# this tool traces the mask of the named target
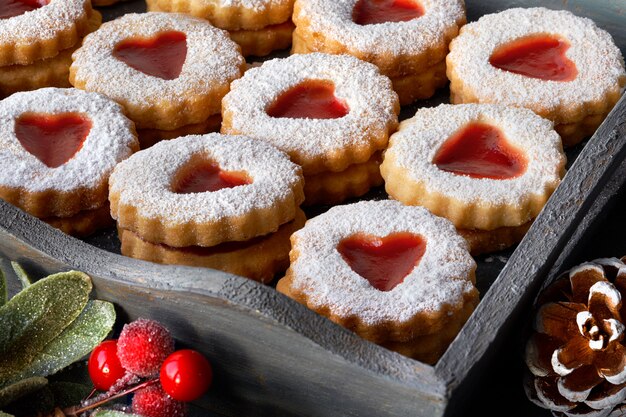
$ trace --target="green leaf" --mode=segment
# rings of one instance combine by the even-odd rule
[[[42,389],[48,383],[47,379],[40,377],[34,377],[32,378],[28,378],[7,386],[0,390],[0,408],[4,407],[20,398]]]
[[[98,410],[91,416],[94,417],[141,417],[141,416],[134,414],[127,413],[115,410]]]
[[[13,261],[12,260],[11,265],[17,277],[20,281],[24,290],[26,288],[28,287],[32,284],[32,280],[31,279],[23,268],[18,262]]]
[[[22,291],[0,308],[0,374],[0,388],[22,373],[23,369],[30,365],[45,348],[47,344],[53,340],[80,315],[88,301],[88,297],[92,287],[90,278],[84,273],[73,271],[49,276],[38,281]]]
[[[116,316],[113,304],[105,301],[90,300],[78,318],[73,322],[57,337],[50,342],[45,347],[30,364],[23,369],[14,379],[19,379],[37,375],[51,375],[80,359],[91,352],[109,333],[114,325]]]
[[[81,401],[89,395],[92,389],[92,387],[82,384],[70,382],[52,382],[48,385],[54,395],[56,406],[62,408],[70,407],[81,403]]]
[[[0,417],[14,417],[13,415],[6,413],[0,410]]]
[[[0,268],[0,307],[2,307],[8,300],[8,290],[6,280],[6,278],[3,271]]]
[[[44,387],[27,395],[20,398],[4,408],[5,411],[18,416],[24,416],[47,415],[54,409],[54,395],[47,385]]]

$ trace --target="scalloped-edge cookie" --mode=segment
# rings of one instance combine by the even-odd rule
[[[334,207],[325,213],[309,220],[303,228],[292,235],[291,264],[284,278],[277,283],[277,290],[305,305],[314,311],[376,343],[407,342],[421,336],[434,334],[458,319],[465,321],[467,314],[460,314],[468,307],[477,304],[478,292],[474,285],[476,264],[467,249],[467,245],[449,221],[435,216],[423,208],[407,206],[392,200],[363,202]]]
[[[123,105],[139,129],[173,130],[186,125],[201,123],[221,111],[221,99],[228,91],[231,82],[242,75],[245,63],[238,47],[225,32],[212,26],[205,20],[179,14],[151,13],[127,14],[113,21],[104,23],[101,28],[84,39],[83,44],[73,55],[73,61],[70,71],[70,81],[76,88],[103,93]]]
[[[0,197],[37,217],[72,217],[85,210],[98,209],[107,203],[109,175],[116,165],[139,149],[133,123],[125,116],[121,106],[103,95],[74,89],[45,88],[33,91],[16,93],[0,102],[0,164],[4,167],[0,172]]]
[[[174,247],[201,246],[214,246],[223,242],[242,241],[275,232],[283,224],[293,220],[299,206],[304,199],[301,169],[283,153],[263,142],[240,136],[208,134],[186,136],[175,140],[161,142],[136,154],[118,165],[111,176],[109,197],[112,217],[116,219],[119,227],[133,232],[148,242],[161,243]]]

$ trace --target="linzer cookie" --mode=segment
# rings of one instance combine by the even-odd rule
[[[60,51],[76,45],[82,37],[91,31],[90,18],[93,12],[90,1],[86,0],[63,0],[39,1],[18,0],[7,1],[0,12],[0,66],[19,64],[30,64],[36,61],[56,56]]]
[[[275,50],[288,48],[291,44],[292,33],[294,28],[291,18],[293,7],[293,0],[146,0],[149,11],[173,12],[190,14],[194,16],[206,19],[214,26],[228,31],[232,39],[241,46],[243,55],[264,56]]]
[[[117,166],[111,177],[109,196],[112,216],[117,220],[122,242],[122,254],[162,263],[176,263],[199,266],[208,266],[246,275],[262,281],[269,281],[287,261],[289,246],[286,242],[290,233],[301,226],[304,220],[298,208],[303,199],[301,168],[290,161],[288,156],[263,142],[244,137],[215,134],[188,136],[171,141],[160,142],[149,149],[141,151]]]
[[[390,133],[396,128],[399,109],[397,95],[393,92],[389,79],[381,75],[376,67],[349,56],[337,56],[317,53],[267,61],[261,67],[249,69],[242,78],[232,83],[231,90],[222,101],[222,133],[246,135],[272,144],[288,154],[295,163],[301,165],[306,179],[313,179],[306,193],[307,202],[338,202],[348,197],[361,195],[374,185],[379,185],[382,179],[377,175],[352,175],[358,165],[378,163],[375,155],[386,147]],[[324,190],[335,190],[325,194]]]
[[[442,352],[456,334],[448,334],[447,329],[459,329],[471,313],[478,301],[478,293],[474,285],[475,262],[468,252],[467,245],[449,221],[435,216],[423,208],[406,206],[394,201],[367,201],[332,208],[327,212],[308,221],[304,228],[292,235],[291,264],[284,278],[278,282],[277,290],[369,340],[432,363],[438,358],[433,353]]]
[[[459,36],[451,44],[447,61],[452,101],[456,103],[496,103],[528,108],[540,115],[553,121],[566,146],[574,145],[594,132],[618,100],[626,83],[626,74],[622,55],[609,34],[595,25],[590,19],[578,17],[567,11],[555,11],[542,8],[521,9],[517,8],[486,16],[464,27]]]
[[[390,196],[406,204],[424,206],[437,215],[450,219],[468,237],[473,253],[502,249],[520,239],[530,223],[538,214],[564,174],[565,158],[559,136],[554,130],[551,122],[538,116],[529,110],[495,105],[468,104],[464,105],[441,105],[435,108],[420,109],[414,117],[401,123],[399,130],[392,137],[380,169]]]
[[[46,88],[30,92],[17,93],[0,102],[0,162],[4,168],[0,172],[0,197],[24,210],[67,232],[80,235],[86,235],[112,222],[107,212],[108,178],[115,165],[132,154],[138,147],[134,127],[131,121],[125,117],[121,106],[102,95],[73,89]]]
[[[80,45],[82,41],[82,37],[77,43],[69,48],[59,51],[55,56],[48,58],[36,60],[29,64],[17,64],[0,66],[0,94],[4,97],[19,91],[28,91],[46,87],[71,87],[69,80],[69,69],[72,62],[71,55]],[[93,10],[89,18],[88,34],[98,29],[102,21],[102,17],[99,12]]]
[[[466,20],[463,0],[429,0],[425,1],[403,0],[296,0],[293,19],[296,26],[294,33],[292,53],[324,52],[334,54],[349,54],[378,66],[383,74],[390,78],[402,104],[408,104],[417,99],[424,99],[433,95],[436,89],[447,84],[445,61],[449,42],[458,34],[459,28]]]
[[[178,14],[156,13],[128,14],[114,21],[105,23],[100,30],[86,37],[82,46],[73,55],[73,63],[70,69],[70,80],[76,87],[105,94],[122,104],[139,130],[151,129],[152,137],[193,125],[203,124],[215,129],[214,123],[207,123],[220,113],[220,101],[229,89],[230,82],[241,75],[245,64],[238,47],[226,34],[203,20]],[[155,129],[166,132],[154,132]]]

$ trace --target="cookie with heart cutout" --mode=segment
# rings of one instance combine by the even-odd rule
[[[80,39],[92,31],[90,20],[94,11],[89,0],[4,0],[0,12],[0,66],[20,64],[30,64],[36,61],[53,57],[62,51],[80,43]]]
[[[305,305],[314,311],[376,343],[407,342],[420,336],[431,335],[460,320],[465,321],[468,316],[466,308],[477,303],[478,293],[474,285],[475,262],[468,252],[466,243],[448,220],[435,216],[423,208],[407,206],[392,200],[379,201],[364,201],[353,204],[333,207],[327,212],[308,221],[304,228],[292,235],[291,264],[284,278],[277,283],[277,290]]]
[[[569,11],[540,8],[514,8],[499,13],[486,15],[462,28],[459,36],[450,43],[450,53],[447,57],[447,74],[450,81],[452,103],[489,103],[529,108],[541,116],[554,121],[556,130],[561,136],[565,146],[574,145],[593,133],[618,101],[626,84],[626,75],[623,56],[609,33],[601,29],[590,19],[576,16]]]
[[[300,205],[304,199],[301,168],[290,161],[286,154],[263,142],[248,137],[214,134],[192,135],[158,143],[150,148],[137,153],[117,166],[111,176],[109,195],[112,216],[117,220],[119,228],[133,232],[145,241],[177,248],[194,246],[211,247],[227,242],[246,240],[276,232],[280,226],[293,220]]]
[[[210,117],[220,113],[222,97],[227,93],[231,82],[242,75],[245,63],[238,47],[225,32],[212,26],[204,20],[180,14],[150,12],[139,14],[127,14],[113,21],[103,24],[99,30],[87,36],[82,45],[73,55],[73,61],[70,71],[70,81],[75,87],[104,94],[123,105],[139,129],[156,129],[169,131],[207,121]]]
[[[125,116],[121,106],[103,95],[74,89],[45,88],[29,92],[16,93],[0,102],[0,164],[4,167],[0,172],[0,197],[39,218],[63,218],[66,225],[75,216],[82,214],[81,221],[85,218],[86,212],[95,211],[107,204],[109,176],[115,166],[139,148],[133,123]],[[100,222],[101,217],[94,214]]]
[[[242,78],[232,83],[231,90],[222,101],[222,133],[246,135],[270,143],[288,154],[294,162],[303,167],[308,203],[336,203],[348,197],[361,195],[374,185],[380,184],[380,177],[368,169],[379,162],[376,155],[386,147],[389,136],[397,126],[400,107],[396,93],[392,89],[389,79],[381,75],[376,66],[346,55],[339,56],[316,53],[266,61],[259,67],[249,69]]]
[[[564,175],[566,158],[562,149],[561,141],[551,122],[536,115],[530,110],[494,105],[467,104],[463,105],[441,105],[434,108],[420,109],[413,118],[404,121],[397,132],[392,136],[381,167],[386,189],[390,196],[408,205],[422,205],[437,215],[450,219],[460,229],[491,231],[499,228],[522,226],[536,217]]]

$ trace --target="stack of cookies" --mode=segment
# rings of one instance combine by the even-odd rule
[[[421,205],[435,214],[450,219],[467,240],[473,255],[502,250],[520,241],[564,175],[566,158],[563,152],[561,141],[551,122],[526,109],[484,104],[442,105],[436,108],[420,109],[413,118],[403,121],[398,131],[391,138],[381,169],[388,195],[408,205]]]
[[[294,25],[291,19],[294,0],[174,0],[146,0],[148,11],[155,11],[185,13],[208,20],[214,26],[228,31],[232,40],[239,44],[244,56],[264,56],[274,51],[288,48],[291,44]]]
[[[294,162],[302,167],[305,178],[305,204],[336,204],[348,198],[363,195],[372,187],[383,184],[379,169],[382,150],[387,146],[389,135],[396,129],[399,110],[398,99],[388,78],[381,75],[377,67],[352,57],[315,53],[268,61],[261,66],[248,70],[242,78],[232,83],[231,90],[222,101],[222,133],[246,135],[270,143],[288,154]]]
[[[300,167],[290,162],[288,156],[265,143],[244,137],[211,134],[202,136],[190,136],[160,143],[135,155],[117,166],[111,177],[109,196],[112,216],[117,220],[123,255],[156,262],[208,267],[247,277],[262,282],[268,282],[288,267],[289,236],[304,224],[305,218],[299,207],[303,200],[303,182]]]
[[[108,194],[108,179],[115,166],[138,149],[134,125],[124,114],[120,105],[102,95],[73,89],[46,88],[30,92],[16,93],[0,102],[0,164],[4,167],[0,172],[0,197],[69,234],[80,236],[88,235],[101,228],[110,227],[113,223],[109,213]]]
[[[19,1],[11,2],[0,11],[0,95],[7,96],[18,91],[26,91],[46,87],[70,87],[68,76],[72,53],[81,43],[84,36],[100,27],[102,16],[92,8],[89,0],[57,0],[53,1],[41,0],[40,1],[24,2]]]
[[[308,221],[305,227],[292,235],[291,265],[284,278],[277,283],[277,290],[366,339],[427,363],[434,363],[443,353],[473,311],[478,301],[478,292],[474,285],[476,264],[468,252],[466,244],[449,221],[434,215],[423,208],[405,206],[397,201],[365,201],[353,204],[334,207],[327,212]]]
[[[241,76],[245,63],[237,45],[229,39],[226,33],[210,25],[207,21],[189,16],[161,13],[145,13],[141,14],[128,14],[116,20],[104,24],[100,30],[86,37],[82,46],[73,55],[73,61],[70,71],[70,81],[75,87],[104,94],[123,105],[136,125],[141,147],[146,148],[159,141],[188,134],[206,133],[219,130],[221,99],[228,92],[231,81]]]

